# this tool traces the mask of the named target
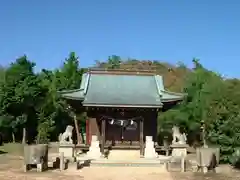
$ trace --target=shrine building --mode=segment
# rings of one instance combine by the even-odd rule
[[[140,155],[143,155],[144,151],[145,136],[152,136],[154,141],[157,142],[158,132],[157,118],[159,113],[170,108],[183,99],[184,94],[166,91],[163,82],[163,77],[152,72],[146,71],[111,70],[99,69],[91,69],[82,75],[82,81],[79,89],[62,91],[61,95],[71,104],[74,109],[84,109],[87,115],[86,124],[86,144],[90,145],[92,135],[96,135],[100,142],[101,152],[104,153],[104,149],[110,147],[116,149],[131,148],[140,150]]]

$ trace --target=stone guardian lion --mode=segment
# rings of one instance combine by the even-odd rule
[[[172,144],[186,144],[187,138],[185,133],[181,133],[179,129],[179,127],[175,126],[173,126],[172,131],[172,138],[173,136]]]
[[[59,142],[62,143],[71,143],[72,144],[73,143],[72,136],[73,126],[69,125],[66,127],[66,129],[64,133],[60,133],[59,136]]]

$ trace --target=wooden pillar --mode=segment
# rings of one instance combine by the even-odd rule
[[[86,122],[86,140],[85,144],[91,145],[90,144],[90,140],[91,142],[90,137],[90,130],[89,119],[87,119]]]
[[[101,135],[100,128],[98,126],[98,125],[97,121],[95,117],[89,117],[88,120],[88,127],[89,125],[88,132],[89,136],[88,140],[89,142],[87,143],[91,144],[93,134],[94,135],[96,135],[100,141],[101,137]]]
[[[82,137],[80,133],[78,123],[76,114],[74,114],[74,118],[73,116],[74,120],[75,129],[77,136],[77,144],[81,144],[83,141],[82,142]]]
[[[143,157],[144,155],[144,121],[142,118],[140,121],[140,156]]]
[[[106,124],[105,119],[102,119],[101,124],[101,151],[102,155],[104,155],[104,151],[105,141],[105,134]]]

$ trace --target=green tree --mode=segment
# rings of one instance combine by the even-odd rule
[[[55,127],[55,119],[57,118],[58,114],[57,112],[61,111],[61,102],[58,100],[55,80],[54,73],[50,71],[44,70],[42,70],[42,72],[38,74],[38,77],[40,82],[39,84],[41,88],[41,92],[37,106],[37,112],[36,110],[38,120],[38,124],[37,129],[38,133],[36,139],[38,143],[46,143],[50,140],[51,136],[51,133],[54,131]]]
[[[199,141],[200,137],[200,132],[201,122],[207,118],[210,104],[215,96],[216,89],[223,83],[222,79],[218,75],[213,72],[209,71],[202,66],[197,59],[193,59],[194,66],[193,70],[188,77],[186,81],[184,91],[187,95],[180,105],[173,109],[168,111],[162,116],[160,116],[160,125],[165,126],[164,124],[171,124],[167,126],[170,127],[174,124],[177,124],[182,129],[187,132],[189,139],[193,144],[195,141]]]
[[[39,81],[34,73],[33,69],[35,65],[34,63],[28,60],[26,56],[24,56],[19,58],[6,69],[5,74],[5,82],[1,84],[1,96],[0,100],[1,110],[1,114],[13,118],[8,118],[12,123],[8,123],[11,127],[14,138],[14,133],[20,129],[22,129],[23,139],[22,137],[22,142],[25,143],[26,137],[26,128],[32,124],[30,119],[34,119],[35,109],[35,103],[38,102],[38,97],[40,92],[39,85],[38,87]]]
[[[160,119],[165,131],[170,128],[174,123],[184,128],[188,135],[188,140],[197,140],[201,134],[201,122],[203,122],[205,127],[205,136],[207,144],[211,146],[217,145],[221,151],[221,161],[235,163],[240,160],[240,156],[237,155],[240,149],[240,116],[239,112],[240,104],[240,81],[236,79],[230,80],[225,80],[217,73],[207,70],[200,64],[198,60],[193,59],[194,67],[191,73],[190,73],[186,82],[184,91],[188,94],[181,104],[174,109],[167,111],[164,115],[160,116]]]
[[[83,70],[79,68],[79,59],[74,52],[72,52],[68,55],[70,56],[66,59],[65,60],[63,67],[56,73],[56,75],[58,79],[58,88],[59,90],[66,89],[70,90],[72,89],[76,89],[80,88],[81,78],[82,78]],[[79,130],[79,123],[77,122],[76,113],[75,114],[72,108],[67,108],[68,112],[69,110],[69,115],[73,118],[75,129],[77,136],[77,142],[80,144],[82,141],[82,137]]]
[[[81,143],[81,137],[78,128],[78,123],[75,117],[75,113],[73,112],[72,108],[68,108],[69,106],[65,100],[60,98],[58,91],[64,90],[75,89],[79,89],[83,70],[79,68],[79,59],[74,52],[70,52],[68,59],[67,57],[62,67],[54,71],[50,71],[44,70],[38,75],[41,80],[41,86],[45,93],[42,97],[42,100],[38,109],[38,134],[37,141],[43,142],[47,142],[47,140],[51,138],[51,134],[55,135],[55,139],[57,134],[63,131],[65,127],[69,124],[70,119],[74,121],[75,129],[77,134],[78,142]]]
[[[111,70],[112,69],[119,69],[122,61],[120,57],[121,56],[111,55],[113,56],[109,56],[108,59],[107,63],[109,64]]]
[[[69,53],[69,57],[65,59],[63,66],[58,70],[55,72],[56,80],[56,85],[58,90],[75,89],[79,88],[80,86],[82,74],[82,69],[79,68],[79,59],[74,52]]]

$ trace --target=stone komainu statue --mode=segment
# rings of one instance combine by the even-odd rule
[[[181,133],[179,129],[179,127],[175,126],[173,126],[172,131],[172,138],[173,136],[172,144],[186,144],[187,138],[186,139],[186,135],[185,133]]]
[[[60,133],[59,136],[59,142],[62,143],[71,143],[72,144],[73,143],[72,136],[73,126],[69,125],[66,127],[66,129],[64,133]]]

